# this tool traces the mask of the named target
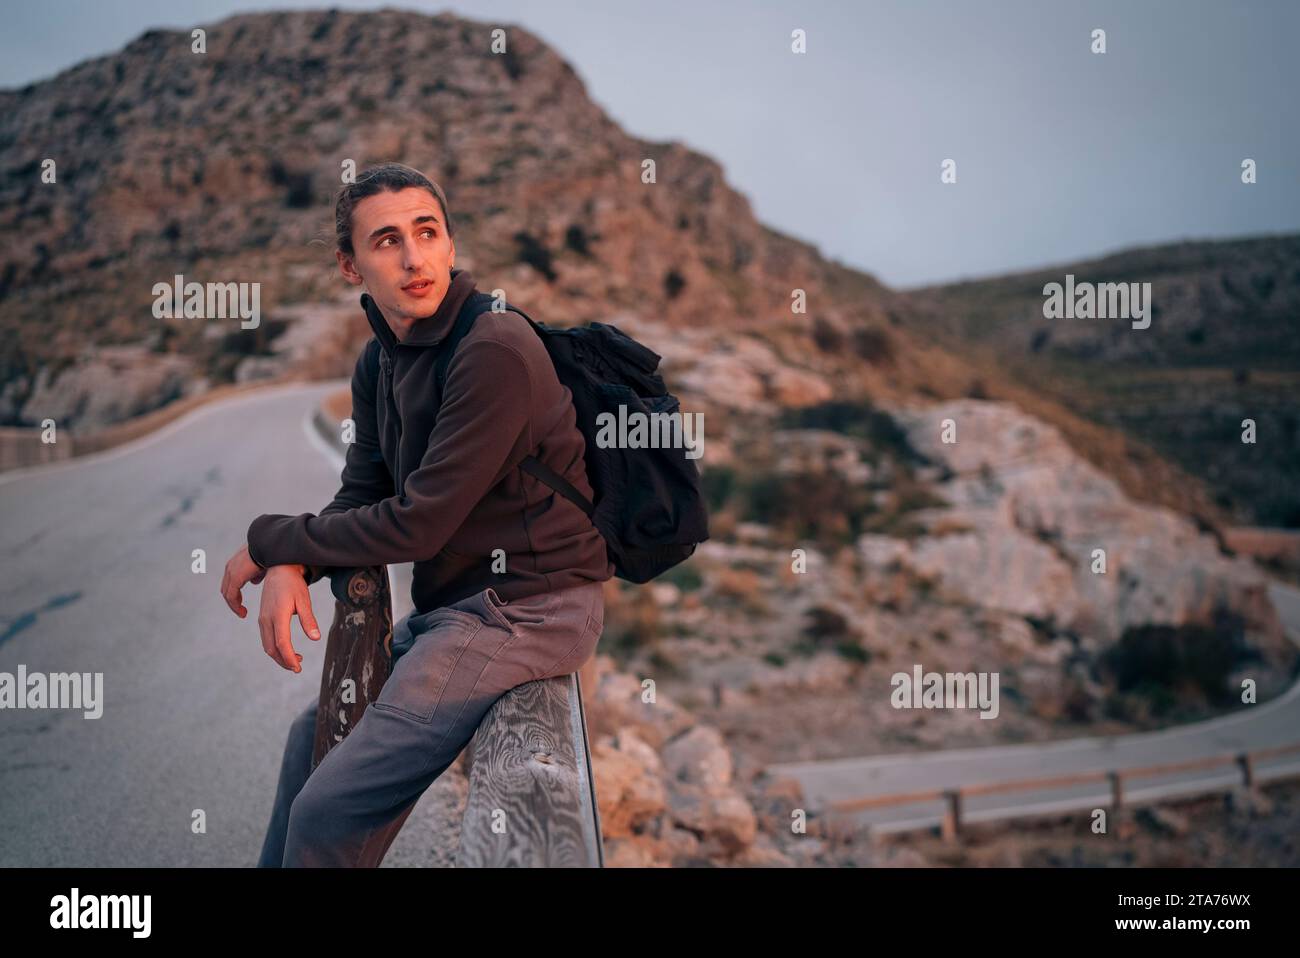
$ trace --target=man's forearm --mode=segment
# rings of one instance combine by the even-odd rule
[[[297,569],[309,585],[313,584],[320,579],[332,574],[335,570],[345,567],[320,564],[312,564],[297,562],[280,562],[274,566],[288,566]],[[250,558],[263,572],[268,571],[268,567],[255,557],[249,544],[248,549]]]

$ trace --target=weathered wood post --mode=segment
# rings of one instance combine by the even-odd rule
[[[392,609],[387,569],[384,565],[364,568],[340,569],[330,574],[331,589],[336,599],[335,612],[328,636],[322,675],[313,752],[312,769],[316,767],[332,747],[343,740],[360,719],[368,705],[378,697],[391,669]]]
[[[955,841],[960,834],[961,830],[962,798],[960,789],[945,791],[947,807],[941,823],[941,836],[946,841]]]
[[[1253,788],[1255,784],[1254,768],[1251,754],[1248,752],[1242,752],[1237,757],[1237,762],[1242,771],[1243,777],[1243,783],[1246,788]]]
[[[456,867],[603,867],[603,853],[585,716],[578,673],[524,683],[503,695],[490,709],[470,744],[469,793],[461,828]]]

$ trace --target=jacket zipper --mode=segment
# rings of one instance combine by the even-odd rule
[[[400,418],[397,414],[393,381],[392,359],[385,353],[383,366],[386,403],[390,420],[394,423],[397,435],[395,454],[395,467],[397,471],[398,493],[399,497],[404,495],[404,476],[401,470],[401,442],[402,430]]]

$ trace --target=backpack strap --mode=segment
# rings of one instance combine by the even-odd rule
[[[462,311],[448,336],[439,347],[439,354],[435,364],[435,385],[437,404],[441,406],[446,380],[451,359],[461,340],[467,335],[478,315],[490,309],[494,297],[480,292],[478,301],[472,300]],[[578,506],[589,518],[594,517],[595,507],[579,490],[539,459],[530,454],[521,461],[522,468]],[[516,307],[507,304],[506,308],[521,315],[541,338],[546,333],[525,313]]]
[[[594,521],[595,506],[570,483],[540,460],[530,454],[521,461],[521,468],[549,486],[579,507]]]

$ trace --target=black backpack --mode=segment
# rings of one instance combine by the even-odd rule
[[[627,406],[627,416],[640,411],[653,424],[652,414],[680,413],[679,399],[669,393],[661,376],[655,372],[662,357],[611,325],[595,322],[583,327],[560,329],[536,323],[523,311],[507,303],[504,307],[524,317],[546,346],[560,381],[572,391],[577,425],[586,442],[585,463],[594,502],[531,453],[520,466],[584,510],[606,541],[608,555],[618,577],[634,583],[645,583],[691,556],[699,543],[708,539],[707,510],[695,461],[687,457],[685,448],[661,447],[625,448],[618,446],[603,448],[597,444],[597,416],[609,412],[620,422],[619,405]],[[435,366],[436,398],[440,405],[452,355],[479,315],[491,309],[495,298],[479,291],[465,302],[449,335],[441,342]]]

